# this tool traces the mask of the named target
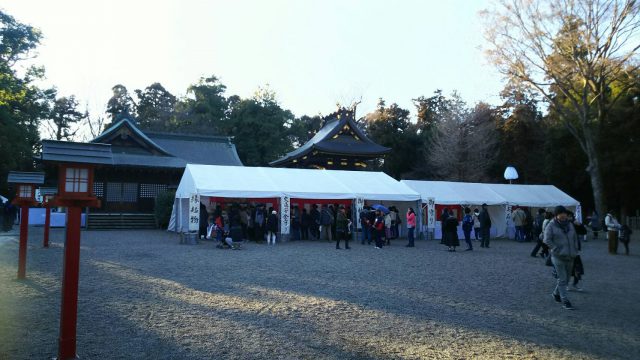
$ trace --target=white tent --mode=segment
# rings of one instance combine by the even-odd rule
[[[286,218],[289,210],[288,206],[290,199],[345,199],[377,201],[418,202],[421,196],[412,189],[381,172],[373,172],[301,169],[227,166],[201,165],[188,164],[176,192],[176,200],[168,229],[176,231],[186,228],[189,218],[189,200],[194,194],[203,197],[251,198],[281,198],[281,217]],[[288,234],[288,221],[283,223],[282,233]]]
[[[523,185],[501,184],[469,183],[457,182],[402,180],[401,182],[420,193],[423,201],[430,198],[435,199],[435,204],[477,207],[484,203],[488,204],[488,209],[492,222],[492,236],[513,236],[513,226],[511,222],[511,206],[520,206],[533,208],[532,210],[539,208],[545,208],[550,209],[558,205],[574,209],[577,217],[581,217],[580,203],[553,185]],[[437,238],[440,231],[436,231]]]

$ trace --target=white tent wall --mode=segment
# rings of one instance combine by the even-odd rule
[[[188,199],[193,193],[205,197],[305,199],[340,200],[353,200],[359,198],[369,201],[374,200],[417,202],[421,195],[382,172],[373,172],[276,168],[200,165],[188,164],[176,192],[176,199]],[[175,219],[174,229],[179,230],[182,222],[188,220],[188,214],[179,214],[183,207],[175,206],[171,216]],[[289,233],[289,222],[281,221],[286,228],[280,230],[284,235]]]
[[[423,201],[430,197],[435,198],[436,205],[469,206],[472,210],[476,207],[480,209],[480,204],[484,203],[488,204],[488,209],[492,222],[491,237],[505,237],[513,238],[516,230],[507,215],[507,206],[517,206],[528,207],[534,217],[538,208],[544,208],[551,211],[556,205],[562,205],[575,212],[577,219],[581,218],[579,202],[569,196],[553,185],[524,185],[469,183],[437,181],[402,180],[401,182],[421,194]],[[438,221],[435,231],[435,238],[441,238],[441,228]],[[460,227],[458,235],[463,235]]]
[[[189,198],[177,198],[174,200],[174,204],[168,228],[167,231],[182,232],[187,232],[189,228]]]

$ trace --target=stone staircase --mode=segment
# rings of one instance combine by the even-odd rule
[[[155,218],[153,214],[121,213],[89,213],[87,220],[87,229],[92,230],[110,230],[133,229],[153,229],[157,228]]]

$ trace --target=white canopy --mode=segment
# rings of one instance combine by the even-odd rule
[[[198,223],[197,216],[190,216],[189,200],[194,194],[203,197],[249,198],[281,198],[281,227],[284,234],[288,233],[289,222],[288,215],[290,199],[314,199],[323,200],[356,199],[360,205],[365,200],[374,201],[415,202],[420,200],[420,195],[406,185],[381,172],[325,170],[229,166],[203,165],[187,164],[176,193],[176,199],[169,226],[170,230],[178,230]]]
[[[513,232],[513,225],[511,221],[511,207],[516,205],[537,208],[551,208],[561,205],[575,209],[577,218],[581,218],[580,203],[553,185],[522,185],[452,182],[442,181],[430,181],[403,180],[400,181],[421,194],[423,202],[427,202],[427,198],[435,198],[435,204],[444,205],[478,206],[485,203],[488,205],[488,210],[492,223],[491,236],[511,236]]]
[[[436,203],[442,205],[479,205],[485,203],[489,205],[499,205],[506,204],[506,200],[493,191],[490,187],[486,186],[491,184],[437,181],[401,180],[401,182],[420,193],[424,202],[431,197],[435,198]]]
[[[176,198],[187,198],[192,194],[203,196],[242,198],[262,198],[286,196],[290,198],[309,199],[350,199],[361,198],[367,200],[415,201],[420,200],[420,194],[382,172],[371,172],[303,169],[252,167],[202,165],[188,164],[186,168],[176,193]]]
[[[580,203],[553,185],[528,185],[494,184],[436,181],[401,180],[403,183],[421,194],[423,201],[430,197],[434,197],[437,204],[448,205],[478,205],[484,203],[488,205],[497,205],[506,204],[533,207],[554,207],[558,205],[577,207]]]

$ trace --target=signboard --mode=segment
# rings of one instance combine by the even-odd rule
[[[189,201],[189,231],[199,231],[200,211],[200,196],[197,194],[191,194]]]
[[[430,229],[434,229],[436,225],[435,201],[435,198],[431,197],[427,199],[427,227]]]
[[[281,207],[280,216],[281,225],[280,232],[281,234],[285,235],[290,233],[290,198],[287,196],[282,196],[280,203]]]
[[[355,217],[355,223],[357,227],[357,229],[361,229],[360,215],[364,208],[364,199],[362,198],[356,198],[355,204],[356,202]]]

